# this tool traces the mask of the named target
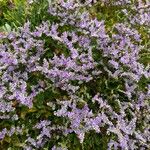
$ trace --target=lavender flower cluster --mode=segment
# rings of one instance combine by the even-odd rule
[[[76,0],[59,1],[51,2],[48,11],[50,16],[55,16],[60,21],[51,23],[49,21],[43,22],[34,29],[31,29],[29,21],[15,32],[14,31],[6,34],[0,34],[0,118],[2,122],[8,121],[12,121],[16,123],[16,127],[12,126],[7,129],[4,125],[0,132],[0,140],[4,141],[7,136],[12,136],[15,134],[27,137],[22,143],[22,148],[27,150],[38,149],[42,149],[51,139],[58,138],[75,133],[81,143],[83,143],[87,133],[93,131],[108,138],[107,149],[135,150],[137,149],[146,150],[150,148],[150,82],[150,68],[149,64],[145,65],[140,62],[140,55],[145,49],[149,52],[147,44],[143,43],[143,39],[141,34],[138,29],[138,26],[148,30],[150,23],[149,2],[145,2],[140,1],[135,5],[129,1],[119,1],[114,3],[114,5],[128,5],[129,8],[121,10],[127,18],[126,22],[119,22],[114,24],[110,32],[108,32],[105,20],[100,20],[92,17],[89,11],[84,8],[93,6],[96,1],[88,0],[84,3]],[[35,108],[36,98],[39,94],[43,93],[50,88],[53,92],[58,91],[61,96],[53,100],[49,99],[44,109],[49,108],[51,115],[44,119],[39,117],[31,126],[31,130],[35,132],[34,136],[30,133],[28,128],[22,121],[22,116],[18,113],[18,109],[24,107],[31,111]],[[56,142],[51,149],[56,150],[68,149],[67,147]],[[136,15],[132,15],[132,11],[136,11]],[[108,1],[102,1],[105,5]],[[60,118],[61,124],[57,123]],[[32,80],[37,80],[33,84]],[[142,82],[146,83],[143,86]]]

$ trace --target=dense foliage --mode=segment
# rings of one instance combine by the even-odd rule
[[[3,15],[1,24],[0,41],[0,121],[0,149],[17,150],[51,150],[115,150],[146,150],[150,149],[150,48],[149,36],[150,30],[150,3],[147,1],[115,0],[111,1],[107,0],[83,0],[31,1],[16,1],[13,4],[13,8],[8,9],[5,3],[3,3]]]

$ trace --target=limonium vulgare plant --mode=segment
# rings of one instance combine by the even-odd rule
[[[1,132],[0,130],[1,149],[17,149],[34,150],[38,149],[67,150],[78,150],[76,149],[95,150],[120,150],[146,150],[150,148],[150,73],[149,62],[142,63],[141,58],[143,53],[149,54],[149,44],[145,37],[148,36],[150,24],[150,5],[148,1],[143,2],[139,1],[131,2],[130,0],[124,1],[115,1],[111,2],[103,0],[97,2],[90,0],[85,1],[71,0],[58,0],[50,3],[48,11],[50,17],[56,18],[52,21],[42,21],[40,25],[33,28],[29,21],[15,31],[0,35],[1,40],[0,45],[0,124]],[[104,6],[109,5],[121,8],[123,20],[118,20],[110,26],[106,23],[105,17],[100,19],[92,15],[89,10],[98,2]],[[139,32],[145,31],[144,35]]]

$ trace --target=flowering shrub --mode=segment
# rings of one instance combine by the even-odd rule
[[[56,18],[52,20],[43,21],[38,25],[33,28],[31,23],[27,21],[24,26],[15,31],[0,35],[1,40],[0,47],[0,110],[1,127],[0,138],[2,145],[2,149],[12,148],[13,149],[23,149],[27,150],[40,149],[64,150],[67,149],[99,149],[121,149],[123,150],[150,149],[150,107],[149,103],[150,93],[150,75],[149,60],[144,61],[144,53],[148,59],[149,51],[149,43],[148,38],[150,16],[149,13],[149,2],[145,2],[117,1],[111,2],[103,0],[99,2],[90,0],[86,1],[69,0],[65,1],[61,0],[59,1],[50,2],[48,11],[50,18]],[[93,8],[100,7],[101,11],[107,4],[117,9],[114,14],[118,14],[118,10],[123,19],[118,18],[115,22],[112,18],[110,25],[105,18],[109,17],[105,12],[102,18],[98,15],[93,16],[91,12]]]

